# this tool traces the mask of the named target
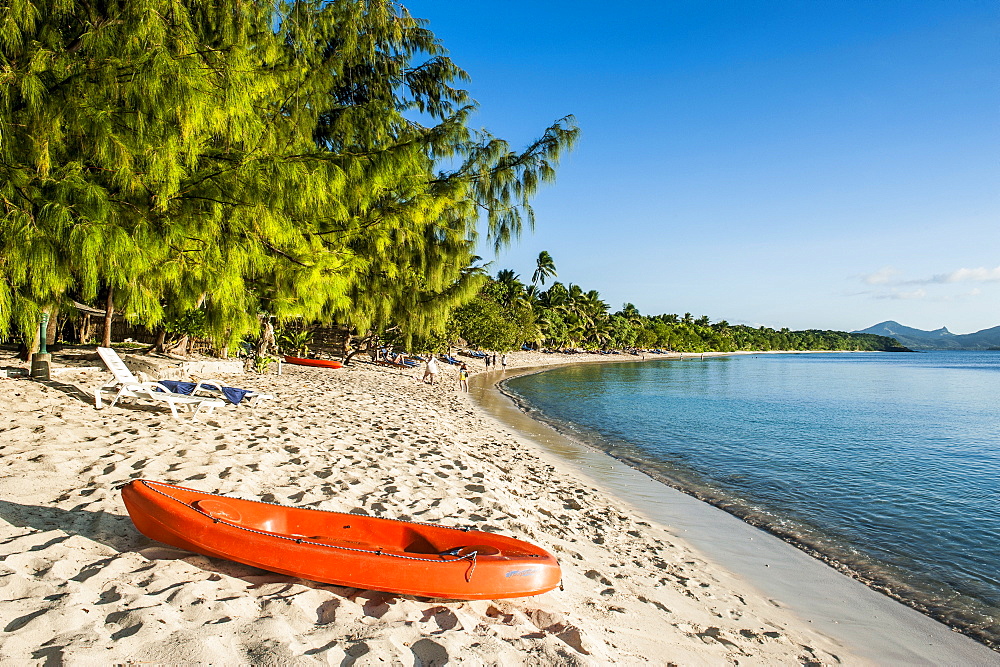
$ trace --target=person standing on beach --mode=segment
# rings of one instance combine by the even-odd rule
[[[501,361],[502,369],[505,371],[507,363],[507,357],[504,353],[501,357]]]
[[[439,370],[438,367],[437,362],[433,354],[428,356],[423,381],[432,385],[434,384],[436,376]]]
[[[492,357],[492,363],[494,367],[495,368],[496,368],[497,362],[497,358],[495,352]]]
[[[469,386],[468,382],[469,374],[466,363],[462,363],[459,370],[459,390],[467,392],[469,391]]]
[[[487,370],[489,369],[490,363],[490,355],[486,353],[485,358],[485,365]]]

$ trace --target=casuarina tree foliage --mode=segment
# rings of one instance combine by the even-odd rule
[[[553,180],[555,163],[578,135],[571,116],[556,122],[523,151],[470,125],[477,104],[458,85],[467,78],[424,23],[386,0],[293,2],[163,0],[0,0],[0,336],[32,340],[42,311],[55,312],[75,300],[115,310],[150,327],[197,309],[204,311],[205,330],[221,345],[230,345],[257,329],[261,317],[345,324],[362,333],[394,324],[416,335],[442,329],[451,309],[473,298],[484,278],[474,253],[479,234],[501,247],[533,223],[530,200],[540,184]]]

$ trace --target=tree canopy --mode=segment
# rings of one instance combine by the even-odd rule
[[[72,300],[112,304],[129,319],[150,326],[201,308],[206,329],[219,344],[231,344],[257,328],[259,315],[347,324],[363,331],[395,324],[416,335],[443,329],[451,309],[474,298],[484,278],[474,253],[480,232],[498,248],[534,223],[530,200],[540,184],[551,181],[559,155],[573,144],[578,132],[570,116],[556,122],[521,151],[469,123],[477,104],[457,85],[468,79],[423,22],[389,0],[294,1],[277,5],[253,0],[125,0],[111,4],[68,0],[7,0],[0,13],[0,337],[32,337],[41,311],[59,309]]]

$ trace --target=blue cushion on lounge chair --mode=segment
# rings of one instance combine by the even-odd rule
[[[252,391],[229,387],[220,387],[225,398],[235,405],[239,404],[247,394],[252,393]]]
[[[179,381],[167,380],[159,380],[158,383],[166,387],[175,393],[189,395],[195,389],[196,385],[192,383]],[[223,395],[229,402],[235,405],[239,404],[247,394],[252,393],[252,391],[229,387],[220,387]]]
[[[161,384],[174,393],[188,395],[190,395],[194,389],[196,385],[192,383],[180,381],[168,380],[158,380],[156,384]]]

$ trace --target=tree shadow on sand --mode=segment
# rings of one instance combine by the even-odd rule
[[[59,530],[67,532],[65,539],[75,534],[110,547],[119,552],[136,551],[155,543],[143,536],[135,529],[129,517],[100,510],[96,511],[84,509],[89,503],[84,503],[72,509],[65,509],[57,507],[21,504],[6,500],[0,500],[0,518],[13,526],[33,529],[40,532]],[[31,549],[36,551],[44,547],[40,545]]]

